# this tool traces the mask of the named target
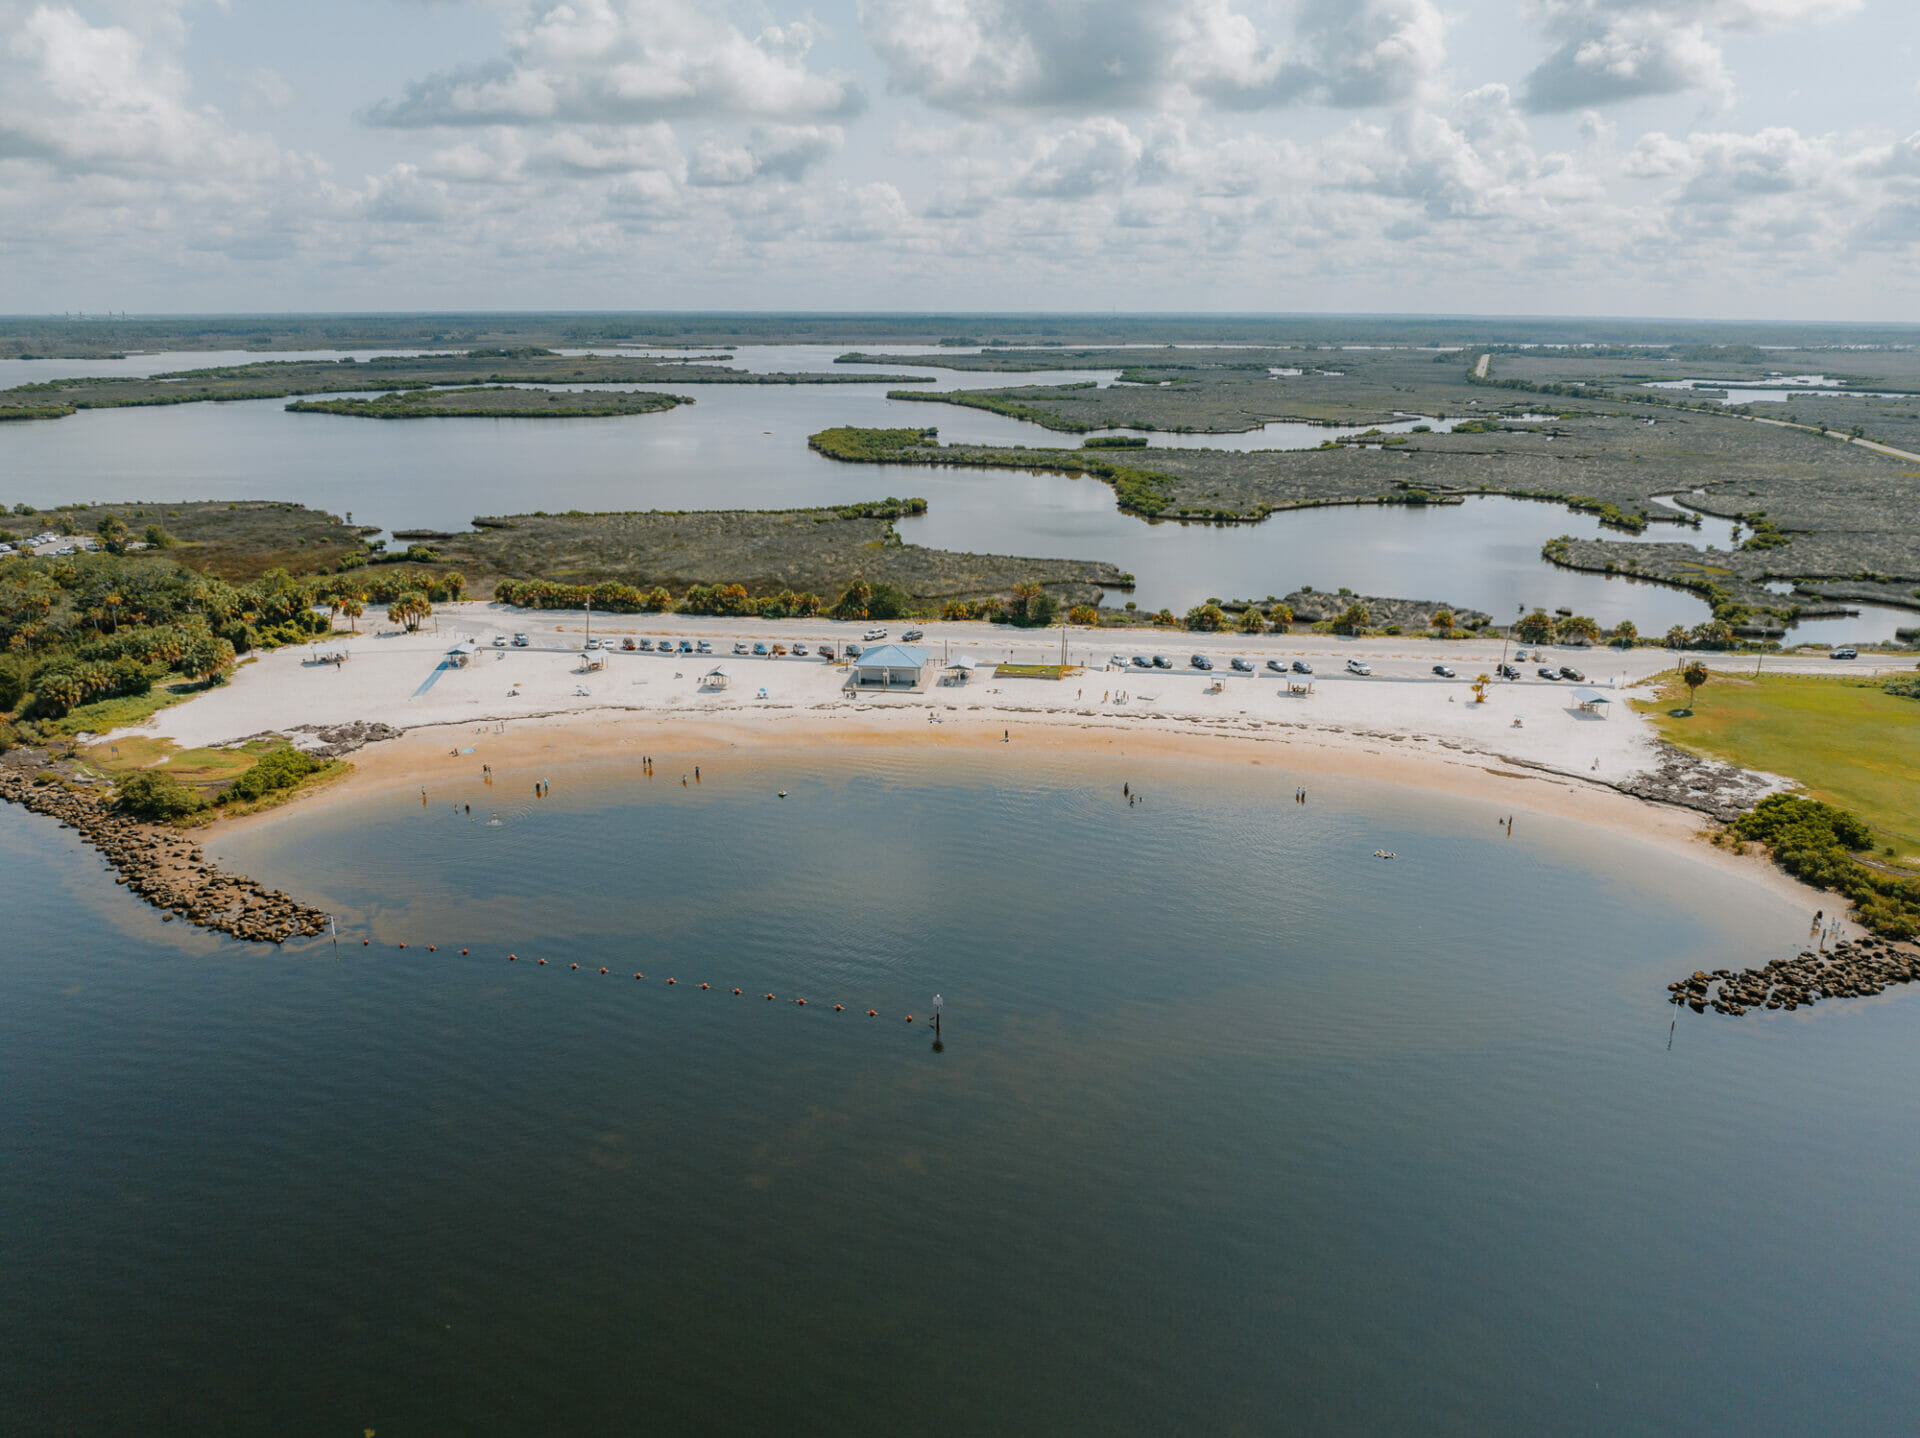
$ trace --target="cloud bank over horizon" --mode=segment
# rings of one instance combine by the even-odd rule
[[[1920,19],[1877,0],[1049,0],[847,0],[813,6],[654,0],[345,0],[325,13],[290,16],[260,0],[0,0],[0,309],[751,308],[1418,310],[1910,319],[1920,295],[1913,260],[1920,206],[1920,122],[1911,72]]]

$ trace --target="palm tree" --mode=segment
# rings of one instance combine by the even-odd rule
[[[1710,672],[1704,662],[1695,659],[1683,669],[1680,677],[1687,686],[1689,691],[1688,709],[1691,713],[1696,691],[1708,681]]]
[[[339,602],[339,612],[349,617],[353,632],[357,635],[357,620],[364,612],[364,604],[361,596],[349,595],[342,598]]]

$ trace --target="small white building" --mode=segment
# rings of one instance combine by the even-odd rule
[[[922,684],[930,660],[926,651],[914,646],[899,644],[884,644],[866,651],[851,662],[851,684],[861,687],[877,687],[885,689],[914,689]]]

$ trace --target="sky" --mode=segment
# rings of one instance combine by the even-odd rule
[[[698,0],[0,0],[0,313],[515,309],[1364,312],[1630,315],[1912,322],[1920,318],[1920,5],[1901,0],[837,0],[732,4]]]

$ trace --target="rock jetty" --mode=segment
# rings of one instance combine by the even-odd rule
[[[1805,949],[1794,959],[1774,960],[1759,969],[1696,971],[1690,977],[1668,985],[1671,1003],[1702,1013],[1707,1010],[1738,1017],[1755,1008],[1789,1011],[1827,999],[1870,996],[1883,992],[1888,986],[1920,981],[1920,952],[1871,937],[1858,941],[1843,941],[1825,954]]]
[[[147,823],[114,812],[100,794],[72,791],[56,783],[38,784],[18,771],[0,773],[0,797],[54,819],[78,832],[119,874],[115,881],[160,909],[168,922],[176,916],[195,925],[250,941],[280,943],[291,937],[324,933],[328,916],[246,876],[226,873],[207,861],[199,845],[187,833]]]

